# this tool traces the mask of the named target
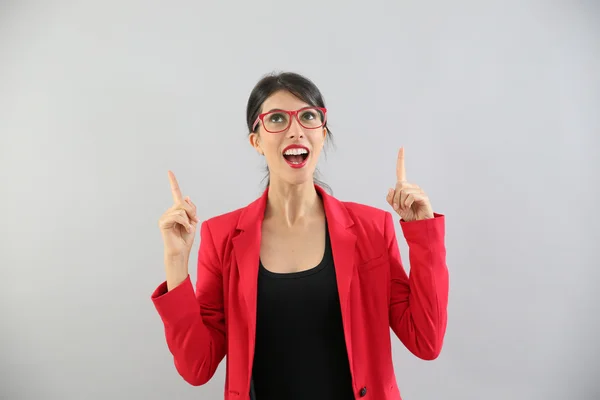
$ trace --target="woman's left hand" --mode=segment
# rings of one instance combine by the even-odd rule
[[[387,195],[386,200],[393,208],[403,220],[407,222],[426,219],[435,217],[428,197],[424,191],[419,186],[407,182],[404,164],[404,147],[399,150],[396,169],[397,181],[395,189],[390,188]]]

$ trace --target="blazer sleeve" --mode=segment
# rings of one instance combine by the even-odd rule
[[[390,213],[386,211],[385,228],[385,236],[390,262],[390,305],[389,309],[390,325],[395,334],[410,352],[421,359],[430,360],[437,358],[441,351],[446,330],[449,283],[448,269],[446,264],[445,231],[445,216],[436,213],[433,218],[424,220],[407,222],[399,220],[409,248],[410,276],[406,274],[401,260],[392,217]]]
[[[207,220],[201,224],[200,243],[197,270],[197,281],[195,293],[189,276],[178,286],[169,291],[165,281],[156,289],[151,297],[164,326],[167,345],[174,358],[175,367],[184,380],[195,386],[203,385],[211,379],[226,353],[226,335],[223,300],[222,270]]]

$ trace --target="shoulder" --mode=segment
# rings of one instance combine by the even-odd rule
[[[252,228],[255,224],[260,215],[264,212],[265,195],[243,206],[236,209],[213,216],[205,220],[202,224],[203,233],[208,232],[213,238],[217,237],[222,238],[231,238],[237,231]]]
[[[341,202],[349,213],[353,216],[362,219],[366,218],[370,219],[375,218],[384,218],[391,213],[380,208],[360,203],[349,201],[343,201]]]
[[[388,212],[382,209],[372,206],[360,203],[349,201],[340,201],[348,211],[350,213],[357,216],[362,217],[370,217],[377,216],[384,217]]]
[[[368,228],[383,231],[386,225],[392,217],[390,212],[377,207],[350,201],[341,201],[342,204],[355,224],[368,229]]]
[[[235,229],[240,218],[246,207],[240,207],[240,208],[219,214],[206,219],[203,223],[211,232],[211,234],[219,233],[223,233],[227,231],[231,231]]]
[[[389,240],[394,234],[393,218],[391,212],[372,206],[350,201],[341,202],[353,224],[351,228],[357,239],[357,249],[363,260],[374,259],[378,257],[386,251]]]

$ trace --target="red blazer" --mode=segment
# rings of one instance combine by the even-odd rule
[[[396,237],[392,215],[388,212],[361,204],[340,201],[315,186],[323,199],[336,271],[344,330],[356,398],[379,400],[401,400],[392,363],[390,328],[411,353],[424,360],[434,360],[440,353],[446,328],[449,281],[446,261],[444,216],[436,213],[433,219],[400,223],[410,250],[410,278],[403,268]],[[168,292],[165,281],[150,296],[165,327],[166,340],[178,373],[191,385],[201,386],[210,380],[226,354],[225,400],[249,399],[250,384],[255,341],[257,289],[262,222],[267,198],[267,190],[261,197],[245,207],[204,221],[201,226],[195,293],[189,277],[177,287]]]

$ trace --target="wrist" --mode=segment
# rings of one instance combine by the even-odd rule
[[[184,270],[187,272],[188,267],[189,257],[184,255],[173,255],[165,254],[164,259],[165,268],[168,270]]]
[[[187,279],[189,274],[187,258],[178,257],[174,258],[165,258],[165,269],[166,274],[167,290],[171,290],[178,286]]]

